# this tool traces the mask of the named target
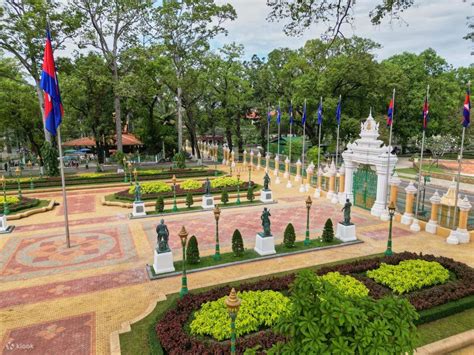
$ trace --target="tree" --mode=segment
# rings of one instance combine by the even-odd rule
[[[155,207],[155,211],[160,213],[164,211],[164,200],[163,196],[159,196],[156,201]]]
[[[59,174],[58,157],[59,155],[57,150],[50,142],[46,141],[45,141],[41,149],[42,152],[43,162],[48,176],[58,176]]]
[[[437,135],[428,137],[425,141],[425,145],[426,149],[430,151],[435,162],[434,162],[438,167],[439,160],[447,153],[455,151],[457,147],[457,139],[450,134],[444,135]]]
[[[199,250],[197,238],[194,235],[189,239],[188,244],[186,251],[186,262],[190,264],[196,264],[200,262],[200,259]]]
[[[74,3],[76,8],[87,20],[87,24],[82,27],[82,46],[91,46],[99,51],[102,55],[107,64],[112,80],[114,92],[114,104],[115,120],[116,142],[118,151],[123,151],[122,140],[122,122],[121,99],[119,88],[123,73],[127,71],[127,68],[120,67],[120,63],[125,50],[131,45],[138,44],[139,26],[142,22],[145,12],[150,9],[150,2],[146,1],[122,0],[111,1],[79,0]]]
[[[232,237],[232,250],[234,254],[234,256],[239,257],[243,256],[244,252],[244,247],[242,235],[238,229],[236,229],[233,234]]]
[[[285,344],[280,343],[272,347],[267,354],[320,354],[324,353],[333,354],[362,354],[375,353],[398,354],[412,353],[415,347],[416,329],[414,322],[418,317],[416,310],[407,299],[390,296],[377,300],[367,297],[350,297],[344,295],[332,285],[318,276],[311,270],[304,270],[297,274],[294,282],[291,286],[289,311],[281,316],[274,327],[277,333],[288,336],[288,340]]]
[[[63,6],[60,1],[28,0],[17,1],[13,0],[4,0],[0,9],[0,48],[14,56],[26,71],[34,82],[37,96],[37,102],[42,116],[44,116],[44,100],[43,93],[40,87],[40,79],[41,67],[47,28],[46,19],[49,18],[49,26],[51,33],[53,50],[62,49],[65,41],[73,37],[82,22],[81,16],[71,8]],[[50,140],[50,135],[43,126],[45,140]]]
[[[289,223],[286,228],[284,232],[284,238],[283,242],[286,248],[290,248],[294,247],[295,242],[296,238],[295,230],[293,225],[291,224],[293,223]]]
[[[227,187],[224,187],[224,188],[221,195],[221,202],[225,204],[227,204],[229,200],[229,193],[228,195]]]
[[[328,218],[325,223],[323,231],[322,238],[323,242],[329,243],[333,241],[334,237],[334,233],[332,220],[329,218]]]
[[[194,204],[193,195],[191,192],[188,192],[186,196],[186,204],[188,208],[192,208],[190,207]]]

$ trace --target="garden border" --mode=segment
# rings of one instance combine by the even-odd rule
[[[35,208],[30,209],[23,212],[19,211],[18,213],[12,214],[8,214],[7,217],[7,221],[13,220],[17,220],[28,217],[32,215],[47,212],[53,209],[56,204],[55,200],[51,198],[48,205],[46,206]],[[42,199],[37,199],[40,200]]]

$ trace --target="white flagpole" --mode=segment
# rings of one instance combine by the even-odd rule
[[[60,130],[60,126],[58,126],[57,131],[57,137],[59,153],[60,172],[61,176],[62,190],[64,210],[65,227],[66,239],[67,247],[69,248],[71,247],[70,240],[69,226],[68,217],[68,210],[66,190],[65,186],[64,165],[62,147],[61,135]]]
[[[305,165],[305,135],[306,117],[305,120],[303,124],[303,133],[302,152],[302,184],[304,179]],[[306,110],[306,100],[305,98],[304,105],[304,110]],[[306,112],[302,113],[305,114],[306,114]]]
[[[317,168],[317,172],[316,172],[318,181],[321,177],[317,174],[319,174],[320,166],[320,157],[321,139],[321,131],[322,121],[321,119],[321,124],[318,125],[318,149]],[[322,95],[320,98],[320,106],[322,106]],[[318,119],[319,121],[319,116]],[[319,180],[318,183],[319,185]]]
[[[388,151],[387,158],[387,162],[386,183],[386,189],[384,205],[385,210],[387,209],[388,199],[389,190],[388,185],[389,187],[390,171],[390,160],[392,148],[391,149],[392,141],[392,130],[394,118],[395,108],[395,87],[393,90],[392,103],[393,107],[392,110],[392,114],[389,133]]]
[[[280,116],[277,123],[278,125],[278,132],[277,155],[279,159],[280,151],[280,129],[281,113],[281,109],[280,102],[279,100],[277,115],[277,119],[279,115]]]
[[[418,214],[420,195],[420,190],[422,174],[423,164],[424,145],[425,139],[425,127],[423,127],[422,138],[421,150],[420,154],[419,171],[418,178],[417,195],[415,209],[415,219],[418,219]],[[429,99],[429,84],[427,87],[426,98],[427,103]]]
[[[337,137],[336,148],[336,152],[335,163],[336,169],[337,171],[338,159],[339,143],[339,139],[340,121],[340,117],[339,120],[337,127]],[[338,105],[341,103],[341,96],[340,94]],[[342,114],[341,115],[342,117]]]
[[[289,135],[290,133],[289,144],[290,142],[289,149],[289,154],[288,158],[290,162],[289,163],[289,174],[291,171],[291,157],[292,139],[292,122],[291,124],[292,117],[290,117],[290,130]],[[291,115],[293,115],[292,100],[290,100],[290,106],[292,110]],[[290,173],[289,175],[291,175]]]
[[[270,140],[269,136],[270,126],[270,119],[269,121],[268,116],[270,113],[270,108],[268,105],[267,120],[267,154],[270,154]]]

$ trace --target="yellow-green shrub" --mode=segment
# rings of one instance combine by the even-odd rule
[[[6,200],[8,204],[15,204],[20,202],[19,198],[16,196],[6,196]],[[4,202],[5,201],[3,196],[0,196],[0,204],[3,204]]]
[[[236,328],[237,336],[241,336],[253,332],[258,331],[262,326],[268,328],[275,324],[281,315],[288,311],[289,307],[289,298],[276,291],[267,290],[263,291],[252,291],[238,292],[238,296],[242,301],[240,309],[236,319]],[[215,301],[203,303],[199,311],[194,314],[194,318],[190,325],[191,334],[196,335],[209,335],[219,341],[230,338],[231,332],[229,317],[225,302],[226,296]]]
[[[199,181],[191,179],[188,179],[181,183],[180,184],[181,189],[186,190],[194,190],[198,189],[202,187],[202,183]]]
[[[157,181],[159,182],[148,182],[142,183],[140,184],[141,188],[141,193],[144,194],[160,193],[167,192],[171,192],[173,188],[169,185],[163,182]],[[135,185],[132,185],[129,189],[129,194],[134,194],[135,192]]]
[[[338,272],[330,272],[322,276],[323,279],[331,284],[343,294],[343,295],[351,297],[363,297],[368,296],[369,292],[368,288],[364,284],[353,277],[346,275],[342,275]]]
[[[233,187],[235,187],[239,185],[239,181],[237,178],[233,177],[226,176],[222,176],[211,180],[211,187],[214,188]],[[242,184],[242,182],[240,179],[240,184]]]

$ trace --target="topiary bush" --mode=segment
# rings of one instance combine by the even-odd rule
[[[42,158],[47,175],[51,177],[59,175],[59,168],[58,159],[59,155],[57,149],[49,142],[46,140],[41,148]]]
[[[232,250],[234,254],[234,256],[239,257],[243,256],[244,252],[244,245],[242,236],[239,230],[237,229],[233,232],[232,239]]]
[[[189,239],[186,251],[186,262],[190,264],[196,264],[200,262],[200,259],[199,250],[197,238],[194,235]]]
[[[179,184],[180,188],[184,190],[196,190],[201,188],[203,184],[199,181],[192,179],[188,179],[183,182]]]
[[[188,208],[192,208],[191,207],[194,203],[193,197],[192,193],[188,193],[186,196],[186,204]]]
[[[364,284],[353,277],[346,275],[342,275],[338,272],[330,272],[322,276],[322,279],[328,282],[338,290],[344,295],[350,297],[365,297],[369,295],[369,290]]]
[[[433,261],[432,262],[423,260],[405,260],[407,261],[402,261],[397,265],[390,265],[382,263],[378,269],[367,271],[367,276],[373,279],[377,282],[387,286],[398,294],[402,294],[420,289],[424,287],[445,283],[449,278],[449,271],[437,262]]]
[[[257,331],[263,327],[268,328],[275,324],[282,315],[288,312],[289,304],[289,299],[281,293],[269,290],[259,291],[238,292],[237,295],[242,301],[239,312],[236,319],[236,335],[239,337]],[[230,339],[231,331],[228,311],[225,302],[227,295],[215,301],[203,303],[201,307],[195,314],[190,326],[191,335],[209,335],[218,340]]]
[[[254,189],[253,185],[251,186],[249,186],[247,192],[247,200],[251,202],[254,201],[255,197],[254,193]]]
[[[141,193],[144,194],[170,192],[172,191],[172,187],[166,183],[164,182],[159,181],[155,182],[148,182],[142,183],[140,184],[141,188]],[[135,192],[135,185],[133,185],[128,190],[129,194],[134,194]]]
[[[239,181],[237,178],[233,177],[226,176],[222,176],[211,180],[211,188],[212,188],[235,187],[239,185]],[[243,181],[240,181],[240,185],[242,185]]]
[[[284,232],[284,238],[283,242],[286,248],[290,248],[294,247],[295,243],[296,236],[294,226],[291,224],[293,223],[289,223],[286,228]]]
[[[229,195],[226,187],[225,186],[223,192],[222,190],[221,198],[221,202],[225,204],[227,204],[229,200]]]
[[[159,196],[156,201],[155,207],[155,211],[160,213],[164,211],[164,198],[161,196]]]
[[[328,218],[325,223],[323,231],[322,238],[323,242],[332,242],[334,238],[334,233],[332,220],[329,218]]]
[[[181,151],[174,155],[173,159],[177,168],[179,169],[183,169],[186,168],[185,158],[185,154]]]

